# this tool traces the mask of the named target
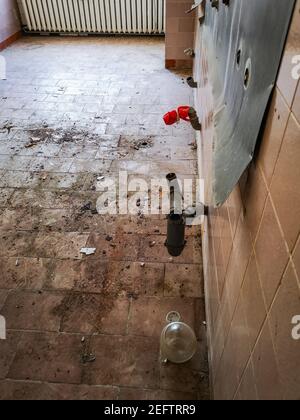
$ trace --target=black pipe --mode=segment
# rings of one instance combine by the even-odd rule
[[[198,83],[193,80],[195,79],[191,76],[186,79],[188,86],[192,88],[196,88],[198,87]]]
[[[167,247],[168,251],[171,256],[178,257],[182,252],[186,243],[185,238],[185,218],[183,214],[182,207],[182,195],[178,181],[175,173],[171,173],[166,176],[169,183],[170,193],[170,213],[167,218],[167,239],[164,245]]]
[[[167,218],[167,238],[165,244],[167,248],[170,255],[174,257],[180,256],[184,249],[186,243],[185,236],[185,232],[186,220],[190,217],[186,211],[187,209],[183,210],[182,202],[183,198],[176,174],[175,173],[171,173],[166,176],[169,183],[170,193],[170,212]],[[209,207],[203,204],[203,215],[206,216],[208,215]],[[194,217],[198,213],[196,207]],[[197,113],[196,115],[198,120]]]
[[[168,215],[167,232],[167,239],[164,245],[167,247],[168,251],[171,256],[176,257],[180,256],[184,249],[186,243],[185,236],[185,219],[183,215],[171,213]]]
[[[181,214],[183,213],[182,201],[183,199],[182,193],[179,185],[177,177],[175,173],[169,173],[166,177],[167,180],[169,184],[170,192],[170,213]]]

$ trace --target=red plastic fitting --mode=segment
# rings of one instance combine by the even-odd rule
[[[181,119],[185,121],[188,121],[189,123],[190,119],[189,116],[190,106],[180,106],[178,109],[178,114],[180,118]]]
[[[173,110],[165,114],[163,118],[166,125],[172,125],[176,123],[179,120],[178,115],[176,110]]]
[[[172,125],[176,123],[181,119],[185,121],[189,122],[190,120],[189,116],[190,106],[179,106],[177,110],[173,110],[165,114],[163,118],[166,125]]]

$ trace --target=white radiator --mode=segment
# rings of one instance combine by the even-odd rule
[[[92,34],[163,34],[165,30],[165,0],[19,0],[20,9],[24,22],[24,30],[30,32]]]

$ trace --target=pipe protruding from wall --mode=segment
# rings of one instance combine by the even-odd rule
[[[179,182],[175,173],[169,173],[166,177],[170,191],[170,212],[167,218],[167,238],[165,244],[171,257],[179,257],[183,251],[186,244],[185,235],[185,226],[192,226],[195,220],[200,216],[206,216],[208,213],[208,207],[201,203],[196,204],[185,209],[183,209],[183,194],[179,184]]]
[[[212,7],[217,9],[218,11],[219,9],[219,0],[211,0],[211,5]]]
[[[195,0],[195,2],[191,7],[191,8],[184,13],[188,14],[192,12],[198,8],[203,2],[203,0],[197,0],[197,1]]]
[[[188,48],[184,50],[184,54],[187,56],[192,57],[190,58],[195,58],[195,52],[192,48]]]
[[[176,257],[180,256],[184,249],[186,243],[185,236],[185,219],[183,215],[176,214],[171,212],[168,216],[167,231],[167,239],[164,245],[167,247],[168,251],[171,256]]]
[[[185,218],[183,214],[182,207],[182,195],[176,174],[174,173],[169,173],[166,177],[169,184],[170,192],[170,213],[167,218],[167,239],[164,245],[167,247],[168,251],[171,256],[176,257],[180,256],[184,248],[186,243],[185,238]]]
[[[199,120],[196,110],[192,107],[191,108],[190,106],[189,113],[190,122],[194,130],[199,131],[203,130],[202,129],[202,126]]]
[[[177,214],[182,214],[183,212],[183,206],[182,204],[183,198],[181,190],[177,177],[175,173],[169,173],[166,177],[167,180],[169,185],[170,193],[170,214],[174,213]]]
[[[189,77],[188,77],[186,81],[187,81],[188,86],[190,86],[192,88],[196,88],[198,87],[198,83],[193,80],[195,79],[191,76]]]

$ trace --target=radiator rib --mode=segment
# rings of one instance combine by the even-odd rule
[[[163,34],[165,30],[165,0],[19,0],[19,6],[24,17],[25,25],[24,29],[28,32],[67,33],[98,34]]]

